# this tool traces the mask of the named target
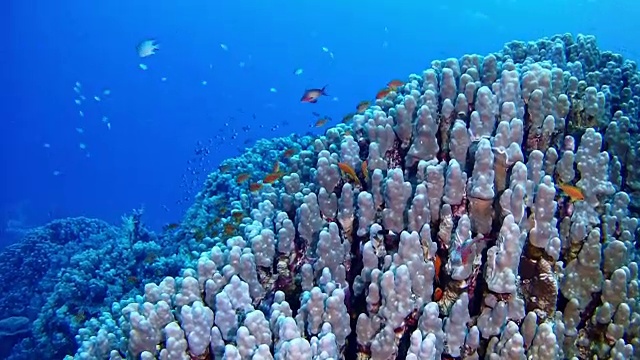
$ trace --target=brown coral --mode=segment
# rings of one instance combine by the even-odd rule
[[[571,97],[571,108],[568,117],[567,122],[568,128],[570,133],[580,133],[584,132],[587,128],[591,128],[598,129],[598,122],[596,117],[591,115],[587,114],[582,100],[576,96]]]
[[[521,277],[521,288],[525,301],[527,311],[534,311],[540,319],[544,319],[555,314],[558,290],[558,284],[553,271],[553,264],[549,261],[542,257],[537,260],[522,257],[519,270]]]

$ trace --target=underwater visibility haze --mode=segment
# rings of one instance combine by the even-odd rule
[[[640,225],[640,138],[639,5],[629,0],[526,1],[503,0],[440,2],[396,1],[196,1],[9,2],[0,116],[0,145],[3,186],[0,195],[0,359],[304,359],[640,359]]]

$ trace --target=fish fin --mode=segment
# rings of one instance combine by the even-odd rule
[[[310,99],[306,101],[308,101],[308,102],[312,103],[316,103],[319,101],[316,99]]]
[[[330,96],[325,90],[328,85],[327,83],[326,85],[322,87],[321,91],[321,95],[328,96]]]

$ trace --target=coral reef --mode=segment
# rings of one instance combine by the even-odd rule
[[[150,281],[157,281],[169,273],[178,274],[181,267],[188,263],[189,257],[182,255],[165,239],[145,230],[140,221],[141,213],[137,212],[130,216],[123,217],[123,227],[114,227],[102,221],[80,217],[53,221],[45,226],[28,231],[22,241],[6,248],[0,255],[0,318],[1,356],[7,359],[61,358],[75,350],[75,336],[87,319],[98,316],[113,302],[136,295],[140,285]]]
[[[593,36],[565,34],[532,42],[510,42],[498,53],[434,61],[426,72],[410,75],[405,83],[346,124],[336,126],[319,138],[301,137],[263,141],[240,158],[229,160],[234,170],[212,173],[181,226],[191,229],[190,253],[198,259],[177,275],[144,285],[144,294],[116,302],[79,330],[76,359],[376,359],[588,359],[636,359],[640,342],[640,317],[637,242],[640,195],[640,168],[637,157],[640,79],[635,63],[599,49]],[[287,175],[253,193],[231,181],[240,172],[267,174],[273,161],[282,162]],[[281,156],[288,147],[297,149],[294,156]],[[352,174],[341,174],[345,164],[355,169]]]

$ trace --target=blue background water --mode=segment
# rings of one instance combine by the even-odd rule
[[[3,93],[0,103],[0,140],[2,183],[0,187],[0,233],[3,245],[14,238],[11,228],[36,226],[57,217],[85,215],[115,222],[124,213],[144,205],[147,223],[156,229],[164,223],[180,219],[187,204],[175,204],[184,197],[183,176],[196,184],[191,190],[196,192],[205,176],[188,174],[186,161],[194,157],[195,143],[219,136],[207,169],[211,170],[223,159],[235,155],[246,140],[300,133],[324,130],[309,127],[314,121],[311,111],[332,116],[336,123],[361,100],[372,98],[389,80],[427,69],[431,60],[473,53],[485,54],[500,49],[505,42],[515,39],[530,40],[565,32],[596,34],[601,46],[637,60],[636,21],[640,16],[640,7],[631,1],[456,1],[449,5],[431,5],[432,1],[185,1],[13,1],[9,3],[8,35],[2,75]],[[299,103],[304,88],[325,86],[331,96],[315,104]],[[147,38],[155,38],[162,46],[156,55],[140,60],[134,46]],[[79,81],[87,100],[79,106],[73,103],[77,96],[72,87]],[[110,131],[100,119],[106,115],[113,126]],[[292,74],[297,67],[305,70],[301,76]],[[145,72],[139,68],[141,61],[150,67]],[[87,144],[87,151],[79,149],[80,142]],[[106,88],[112,92],[108,97],[101,94]],[[235,140],[229,138],[234,132],[240,133]],[[321,50],[323,45],[335,56]],[[103,101],[92,100],[98,94]],[[250,125],[249,133],[241,128]]]

